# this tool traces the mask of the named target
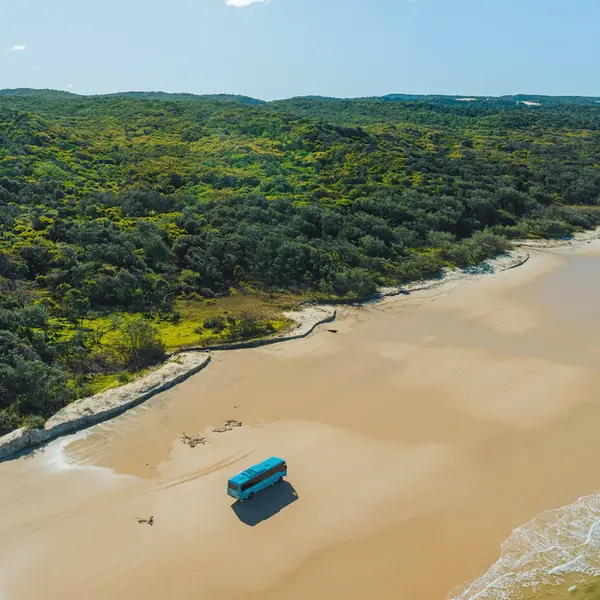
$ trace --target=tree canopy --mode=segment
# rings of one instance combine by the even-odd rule
[[[600,107],[576,99],[540,99],[540,106],[523,104],[520,99],[462,102],[433,98],[342,100],[305,98],[263,104],[244,97],[195,97],[145,94],[90,98],[48,92],[0,94],[0,434],[35,416],[45,416],[84,392],[80,378],[95,372],[117,372],[132,364],[138,369],[161,359],[164,349],[154,324],[174,318],[174,301],[195,295],[204,298],[224,296],[239,288],[341,299],[369,297],[381,285],[436,275],[446,266],[465,267],[504,251],[511,239],[529,236],[562,236],[600,223]],[[249,316],[225,324],[232,339],[262,335],[273,329]],[[121,316],[105,335],[114,342],[112,355],[100,351],[99,319]]]

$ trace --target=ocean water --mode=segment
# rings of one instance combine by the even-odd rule
[[[502,546],[500,559],[484,574],[471,583],[459,589],[450,596],[454,600],[516,600],[534,598],[555,598],[581,596],[582,591],[593,593],[589,586],[600,576],[600,493],[580,498],[571,505],[542,513],[530,522],[516,529]]]

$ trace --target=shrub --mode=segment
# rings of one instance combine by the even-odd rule
[[[414,254],[405,260],[395,269],[394,274],[399,283],[404,283],[414,281],[421,279],[429,279],[439,277],[442,273],[444,266],[441,259],[433,256]]]
[[[120,338],[117,343],[117,347],[126,363],[132,367],[139,368],[157,363],[165,358],[165,348],[164,344],[160,338],[157,330],[142,317],[124,322],[119,329]]]
[[[359,299],[365,299],[374,296],[377,291],[377,285],[373,277],[367,270],[360,268],[350,268],[338,272],[333,278],[330,285],[331,291],[336,295],[342,297],[351,297]]]
[[[559,219],[545,218],[537,220],[528,220],[526,224],[529,235],[537,237],[557,238],[570,236],[574,232],[574,227]]]
[[[126,384],[130,382],[132,378],[131,374],[127,372],[123,372],[118,374],[117,379],[120,384]]]
[[[223,318],[219,316],[214,316],[212,317],[208,317],[204,322],[204,328],[212,330],[218,332],[222,331],[225,327],[225,322]]]
[[[477,264],[487,259],[492,258],[505,252],[508,248],[508,244],[506,240],[498,236],[488,232],[477,232],[470,238],[464,240],[459,244],[451,248],[448,252],[448,257],[456,266],[463,267]]]
[[[251,339],[271,334],[275,332],[275,329],[271,323],[267,321],[261,321],[254,317],[249,315],[245,315],[230,327],[229,339],[232,341],[239,341]]]
[[[9,409],[7,410],[0,410],[0,435],[4,435],[16,429],[20,426],[20,419],[17,413]]]
[[[23,423],[22,422],[23,427],[29,430],[34,429],[42,429],[45,425],[46,420],[40,416],[31,415],[24,418]]]

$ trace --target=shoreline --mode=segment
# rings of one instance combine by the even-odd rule
[[[529,582],[548,582],[550,592],[568,592],[550,571],[567,567],[598,517],[597,479],[589,462],[600,450],[596,433],[600,425],[600,377],[596,371],[600,326],[594,299],[600,289],[599,241],[576,249],[526,250],[532,256],[523,268],[469,281],[473,274],[457,273],[447,285],[358,307],[338,308],[337,319],[300,343],[275,345],[253,351],[212,353],[210,369],[118,418],[75,435],[60,438],[24,459],[0,464],[3,480],[2,508],[6,517],[2,533],[0,578],[7,594],[16,600],[39,596],[59,600],[85,588],[94,597],[161,599],[164,588],[176,599],[191,596],[256,600],[292,600],[312,596],[324,599],[343,590],[350,600],[359,600],[370,593],[391,600],[398,595],[426,600],[513,597]],[[289,485],[264,494],[264,501],[239,507],[223,493],[227,478],[270,455],[284,456],[290,467]],[[341,503],[338,493],[352,479],[362,487]],[[517,263],[515,253],[502,259],[503,268]],[[128,577],[143,562],[143,578]],[[81,530],[95,543],[81,545]],[[564,573],[579,586],[583,580],[577,575]],[[154,527],[138,522],[153,517]],[[595,545],[581,547],[587,557]],[[26,498],[44,498],[42,505]]]
[[[600,226],[594,229],[576,233],[571,238],[547,239],[531,239],[519,240],[515,242],[515,246],[524,248],[539,249],[545,249],[566,248],[571,247],[576,248],[594,241],[600,239]]]
[[[322,306],[310,306],[296,312],[287,312],[283,315],[297,323],[296,327],[286,333],[274,337],[230,344],[214,347],[191,349],[172,354],[164,363],[149,373],[129,383],[71,403],[49,418],[43,429],[31,429],[19,428],[0,438],[0,462],[16,458],[30,450],[34,449],[60,437],[78,432],[116,417],[145,402],[153,397],[174,387],[206,368],[211,362],[211,351],[244,349],[269,345],[306,337],[320,325],[335,320],[337,313],[334,308]]]
[[[191,348],[173,354],[158,368],[132,382],[71,403],[49,418],[43,429],[30,429],[20,428],[0,437],[0,463],[17,457],[62,436],[75,433],[116,417],[157,395],[174,387],[207,367],[211,361],[210,353],[215,352],[256,348],[308,337],[319,325],[335,321],[338,313],[333,306],[325,304],[315,304],[296,311],[285,312],[284,316],[297,323],[296,327],[286,333],[267,338],[201,348]],[[402,286],[381,288],[375,298],[354,304],[354,306],[362,306],[391,297],[436,289],[451,283],[458,283],[475,280],[485,276],[497,275],[524,265],[531,258],[527,249],[539,250],[567,247],[576,248],[600,239],[600,227],[593,230],[576,234],[568,240],[519,240],[509,252],[470,267],[446,271],[438,278],[416,282]]]

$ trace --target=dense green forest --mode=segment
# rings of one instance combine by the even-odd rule
[[[463,102],[441,97],[390,96],[382,99],[347,100],[303,98],[267,103],[244,97],[136,93],[99,97],[82,97],[62,92],[17,90],[0,94],[0,435],[23,424],[35,426],[73,399],[123,381],[180,347],[262,336],[287,326],[278,309],[302,299],[350,300],[371,297],[379,286],[434,276],[447,267],[465,267],[502,252],[514,238],[563,236],[600,224],[600,108],[594,99],[502,98]]]

